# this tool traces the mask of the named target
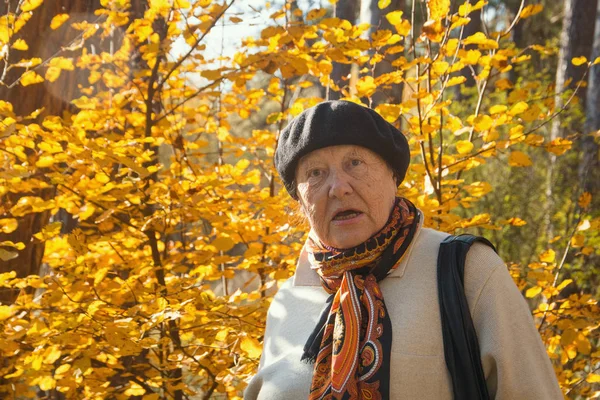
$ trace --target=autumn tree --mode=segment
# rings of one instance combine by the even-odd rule
[[[463,2],[451,10],[449,0],[414,2],[404,11],[389,1],[367,2],[380,23],[350,20],[335,14],[341,9],[304,8],[301,2],[283,1],[266,9],[249,11],[232,2],[171,0],[104,0],[85,21],[59,10],[39,24],[53,32],[67,26],[82,33],[83,44],[67,54],[52,54],[47,62],[35,65],[1,52],[4,65],[16,71],[14,87],[41,87],[72,71],[84,78],[60,111],[18,111],[9,98],[0,102],[0,232],[14,235],[28,216],[54,218],[33,230],[33,243],[43,244],[48,273],[20,276],[15,269],[0,272],[0,287],[19,294],[13,301],[0,303],[0,350],[2,354],[0,392],[6,397],[187,399],[191,398],[240,398],[246,381],[258,368],[266,312],[276,288],[292,275],[307,229],[289,216],[297,211],[275,174],[272,159],[280,131],[290,119],[324,99],[318,85],[347,100],[370,105],[407,135],[413,160],[399,191],[423,211],[426,225],[449,232],[475,231],[488,236],[541,223],[539,213],[524,221],[521,209],[537,206],[534,199],[524,206],[507,197],[507,216],[486,212],[488,203],[504,186],[519,183],[522,192],[529,190],[527,180],[515,177],[540,174],[536,167],[548,152],[563,157],[581,136],[552,138],[547,128],[557,116],[570,111],[580,83],[558,108],[544,74],[510,74],[515,68],[525,71],[536,58],[549,57],[557,51],[541,42],[517,48],[511,38],[514,27],[544,11],[540,4],[521,4],[507,24],[490,24],[480,31],[470,26],[475,15],[486,15],[487,1]],[[577,197],[560,199],[572,214],[556,224],[566,232],[557,238],[527,237],[528,260],[512,259],[508,266],[527,299],[566,395],[589,397],[599,393],[598,310],[596,298],[582,289],[579,271],[598,254],[600,218],[589,193],[579,189]],[[249,13],[265,12],[268,18],[256,35],[245,38],[232,56],[210,50],[216,28],[243,24]],[[20,40],[14,27],[24,13],[42,12],[41,0],[23,0],[0,18],[0,49],[33,48],[34,37]],[[28,238],[0,241],[0,257],[19,259]],[[571,59],[585,74],[597,70],[598,59]],[[455,90],[467,81],[466,72],[473,80],[473,92],[458,100]],[[353,65],[352,79],[340,80],[335,65]],[[71,214],[77,228],[65,230],[59,212]],[[503,182],[493,173],[513,170],[515,179]],[[401,85],[403,96],[378,95]],[[108,49],[91,44],[118,37]],[[35,190],[53,188],[46,198]]]

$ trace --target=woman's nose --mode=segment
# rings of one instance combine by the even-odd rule
[[[346,174],[342,172],[337,172],[330,175],[329,197],[334,198],[341,198],[352,193],[353,189],[350,181],[350,177]]]

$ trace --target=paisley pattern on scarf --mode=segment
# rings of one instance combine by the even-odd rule
[[[362,244],[350,249],[339,250],[329,248],[309,238],[307,244],[311,266],[319,274],[324,289],[331,295],[316,327],[306,344],[302,360],[315,361],[309,399],[339,399],[348,400],[361,399],[380,400],[389,399],[389,379],[392,326],[378,282],[383,279],[399,265],[415,233],[419,218],[418,209],[405,198],[397,198],[390,217],[382,230]]]

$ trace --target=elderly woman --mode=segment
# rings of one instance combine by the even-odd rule
[[[452,382],[446,366],[438,297],[436,266],[440,243],[448,234],[422,227],[423,215],[409,200],[395,195],[408,167],[410,153],[405,137],[373,110],[344,100],[322,103],[303,112],[281,134],[275,156],[275,165],[290,195],[298,202],[310,225],[311,231],[299,259],[295,275],[282,285],[269,309],[259,370],[247,387],[245,399],[450,399],[454,396]],[[562,394],[527,305],[511,278],[503,262],[490,247],[477,243],[471,247],[465,263],[464,290],[478,339],[482,367],[489,397],[497,399],[563,399]]]

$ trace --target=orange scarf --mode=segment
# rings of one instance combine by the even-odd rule
[[[305,346],[302,361],[315,362],[309,399],[370,399],[375,400],[389,399],[389,378],[392,326],[378,282],[384,278],[399,265],[412,240],[418,224],[419,214],[415,206],[407,199],[397,198],[389,219],[383,229],[365,242],[351,249],[331,249],[309,238],[307,245],[312,267],[320,275],[323,288],[330,294],[319,320]]]

